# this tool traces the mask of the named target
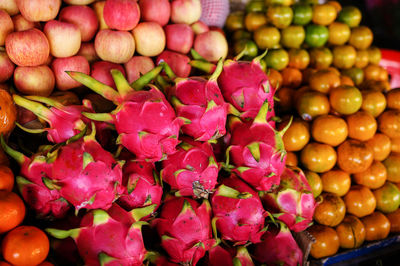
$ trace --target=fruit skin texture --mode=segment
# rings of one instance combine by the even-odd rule
[[[332,227],[336,226],[342,221],[345,216],[346,212],[346,207],[344,202],[341,197],[335,194],[331,193],[324,193],[319,197],[321,197],[321,201],[317,206],[315,210],[314,216],[314,220],[319,224],[326,225]]]
[[[281,177],[281,181],[279,187],[269,193],[262,193],[261,199],[266,209],[275,214],[277,219],[285,223],[290,230],[297,232],[303,231],[309,226],[313,219],[314,211],[317,205],[315,201],[310,187],[304,174],[300,168],[294,167],[286,167]]]
[[[362,222],[356,217],[352,215],[347,215],[339,225],[335,229],[339,237],[340,245],[341,248],[357,248],[361,246],[364,242],[366,233],[365,228]]]
[[[178,197],[174,197],[164,202],[160,217],[154,220],[153,224],[156,228],[158,233],[161,237],[161,246],[166,250],[170,257],[172,262],[184,264],[189,263],[195,266],[199,259],[205,255],[206,251],[210,249],[215,242],[212,238],[211,227],[211,210],[210,205],[206,199],[201,205],[194,200],[188,198]]]
[[[310,254],[313,257],[317,259],[324,257],[329,256],[336,254],[340,246],[339,238],[336,232],[333,228],[327,226],[315,224],[306,230],[317,240],[313,243],[311,247]]]
[[[390,232],[390,221],[385,215],[378,211],[376,211],[371,214],[362,218],[361,221],[364,225],[366,230],[366,238],[364,238],[368,241],[373,241],[385,239],[389,234]]]
[[[212,146],[206,142],[202,143],[197,141],[194,141],[186,137],[181,138],[182,143],[178,147],[177,152],[171,155],[165,160],[162,163],[163,168],[161,172],[161,176],[162,180],[169,184],[173,190],[178,190],[174,195],[185,196],[190,196],[196,198],[208,198],[208,194],[215,188],[217,182],[219,167],[214,156]]]
[[[133,29],[138,24],[140,17],[140,9],[138,4],[136,1],[120,0],[106,0],[103,12],[105,22],[110,28],[119,30],[128,31]]]
[[[284,265],[293,266],[302,265],[303,259],[303,253],[286,225],[280,222],[280,228],[278,232],[274,232],[269,230],[263,234],[262,241],[263,242],[255,244],[254,256],[257,261],[263,263],[270,265]]]
[[[353,185],[343,199],[346,205],[347,213],[352,214],[359,218],[371,214],[375,210],[376,206],[376,200],[373,194],[370,189],[364,186],[360,185]]]
[[[1,220],[0,227],[0,234],[4,233],[12,229],[17,226],[22,222],[25,217],[26,210],[24,203],[20,197],[15,193],[10,191],[0,190],[0,207],[2,211],[0,215]]]
[[[189,76],[191,71],[191,66],[189,65],[190,59],[188,56],[175,52],[167,50],[164,50],[157,58],[156,62],[157,66],[160,62],[165,61],[171,68],[174,73],[179,77],[185,78]]]
[[[249,241],[253,243],[259,243],[263,234],[264,220],[267,213],[263,208],[260,198],[255,191],[233,174],[228,178],[224,179],[213,195],[211,203],[214,216],[213,221],[214,233],[216,236],[216,229],[220,232],[222,239],[233,241],[237,245],[245,244]]]

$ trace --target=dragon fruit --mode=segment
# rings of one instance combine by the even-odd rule
[[[168,155],[172,154],[176,151],[175,147],[179,143],[178,138],[180,128],[186,120],[182,118],[176,117],[174,110],[160,90],[155,85],[148,85],[150,90],[145,91],[141,89],[159,74],[163,67],[160,65],[147,73],[130,85],[121,72],[117,70],[111,70],[118,92],[111,87],[97,81],[88,75],[78,72],[67,72],[71,77],[96,92],[100,94],[105,98],[114,102],[118,107],[110,113],[94,114],[85,112],[84,115],[93,120],[98,121],[103,121],[114,124],[119,135],[118,142],[130,151],[135,154],[138,160],[145,160],[151,162],[155,162],[164,159]]]
[[[297,232],[303,231],[311,224],[316,204],[310,187],[304,174],[300,168],[294,167],[286,167],[281,177],[280,185],[271,192],[260,192],[261,199],[266,209],[270,211],[278,219],[286,224],[290,230]]]
[[[69,237],[73,238],[78,248],[79,253],[86,265],[103,265],[112,266],[117,265],[130,266],[141,265],[149,253],[144,246],[141,229],[145,222],[140,221],[141,218],[150,214],[154,210],[154,206],[150,206],[140,209],[135,209],[130,212],[126,211],[114,203],[108,211],[97,209],[91,211],[84,216],[81,222],[80,227],[68,230],[61,230],[47,227],[46,231],[55,238],[62,239]]]
[[[219,168],[211,146],[207,141],[203,143],[194,141],[187,137],[183,137],[180,145],[179,145],[176,153],[170,156],[162,162],[161,179],[169,184],[173,190],[178,190],[175,194],[177,196],[191,196],[195,198],[208,198],[209,193],[214,189],[217,183]]]
[[[243,122],[239,117],[234,117],[229,121],[231,133],[230,145],[226,151],[227,165],[231,162],[234,166],[232,170],[244,180],[256,189],[262,191],[268,191],[280,184],[280,176],[285,169],[286,153],[282,139],[282,135],[286,131],[287,127],[278,133],[266,119],[267,115],[270,111],[268,101],[262,105],[262,106],[254,121],[249,121]]]
[[[240,246],[235,249],[231,248],[225,250],[221,245],[217,245],[210,249],[208,253],[209,253],[207,265],[210,266],[218,266],[222,265],[231,266],[237,265],[244,266],[254,266],[252,259],[246,247],[244,246]]]
[[[215,236],[218,230],[221,234],[222,239],[229,240],[235,243],[235,245],[242,245],[248,242],[257,243],[261,241],[261,237],[264,231],[264,222],[265,218],[268,213],[264,210],[258,194],[242,181],[233,173],[230,177],[223,180],[221,185],[217,188],[212,198],[211,203],[214,216],[212,222]]]
[[[7,145],[1,136],[1,146],[6,153],[17,161],[20,166],[20,176],[16,177],[18,188],[23,198],[36,213],[39,218],[64,218],[70,207],[69,203],[62,197],[58,191],[49,189],[43,184],[42,179],[51,175],[52,165],[47,162],[48,149],[44,149],[36,154],[29,158],[23,154],[13,149]]]
[[[279,223],[281,227],[277,230],[270,230],[264,233],[262,238],[262,242],[255,244],[253,256],[254,255],[255,260],[261,263],[265,263],[268,265],[274,265],[301,266],[303,261],[303,253],[291,233],[287,226],[283,223]]]
[[[175,108],[177,115],[188,119],[191,123],[182,126],[182,132],[192,137],[198,141],[206,141],[216,139],[226,134],[226,122],[229,106],[224,100],[217,83],[217,79],[222,70],[222,60],[220,60],[216,69],[212,75],[208,80],[202,77],[179,78],[175,79],[175,85],[168,92],[170,100]]]
[[[161,237],[161,245],[169,255],[172,262],[179,263],[183,265],[196,265],[199,259],[205,255],[206,251],[210,249],[216,241],[212,239],[211,224],[211,209],[207,200],[203,200],[201,205],[194,200],[188,198],[178,197],[174,197],[167,200],[164,204],[159,218],[155,219],[153,223],[156,228],[158,233]]]
[[[163,192],[158,180],[156,171],[153,163],[131,160],[124,164],[123,171],[123,183],[124,191],[118,200],[119,204],[126,209],[129,210],[155,204],[158,207],[161,203],[161,199]]]

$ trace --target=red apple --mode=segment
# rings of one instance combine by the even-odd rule
[[[92,63],[99,60],[100,59],[96,53],[95,49],[94,44],[93,42],[87,42],[85,43],[81,43],[81,47],[77,54],[78,55],[84,56],[88,61],[90,63]]]
[[[142,75],[153,69],[155,66],[153,61],[150,57],[142,56],[133,56],[128,62],[124,64],[128,81],[130,83],[131,83],[136,80]]]
[[[18,8],[23,16],[28,20],[33,22],[46,21],[53,20],[57,15],[59,11],[61,4],[61,0],[16,0]]]
[[[171,6],[169,0],[139,0],[139,3],[141,15],[141,21],[155,22],[159,23],[161,26],[165,26],[169,21],[170,20]]]
[[[194,34],[192,29],[189,25],[185,24],[170,24],[166,26],[165,27],[166,43],[167,49],[178,52],[183,54],[187,54],[190,50],[193,44]]]
[[[54,88],[55,82],[55,78],[53,73],[51,69],[46,65],[40,65],[42,66],[26,67],[17,67],[14,72],[14,83],[18,91],[24,94],[31,95],[37,95],[46,97],[50,95]]]
[[[95,49],[97,54],[102,60],[111,62],[119,64],[122,63],[126,63],[133,55],[135,51],[135,41],[131,33],[126,31],[117,31],[106,29],[98,32],[95,38]]]
[[[6,52],[2,50],[0,50],[0,83],[7,81],[8,79],[12,77],[14,70],[15,67],[11,60],[9,58]]]
[[[82,42],[86,42],[91,40],[97,32],[98,26],[98,22],[96,14],[93,9],[88,6],[67,6],[62,8],[59,15],[59,21],[66,22],[74,24],[80,29]]]
[[[200,21],[196,21],[195,23],[191,24],[191,27],[194,33],[195,34],[197,35],[208,31],[210,30],[208,26],[204,22]]]
[[[90,74],[90,68],[89,63],[85,57],[81,56],[71,56],[73,57],[59,58],[54,59],[51,65],[53,71],[55,76],[56,81],[56,85],[59,90],[68,90],[74,88],[82,86],[80,83],[72,79],[65,71],[75,71],[84,73],[88,75]]]
[[[13,16],[19,13],[19,10],[17,5],[16,0],[0,0],[0,9],[5,11],[11,16]]]
[[[96,1],[94,0],[64,0],[64,2],[70,5],[88,5]]]
[[[18,14],[14,16],[13,15],[12,19],[14,26],[14,31],[22,31],[34,28],[41,29],[41,26],[39,22],[32,22],[25,19],[21,14]]]
[[[71,23],[64,22],[53,20],[47,22],[44,27],[44,32],[49,40],[50,48],[50,53],[55,57],[69,57],[75,55],[79,51],[81,43],[81,34],[79,28],[75,25]]]
[[[140,10],[139,6],[137,2],[132,0],[106,0],[103,12],[104,19],[106,23],[110,28],[120,30],[125,30],[129,31],[136,27],[139,21],[140,17]]]
[[[183,78],[188,77],[191,71],[191,66],[189,65],[190,59],[188,56],[178,53],[166,50],[160,54],[157,58],[156,62],[157,66],[160,62],[165,62],[170,66],[172,70],[178,77],[182,77]]]
[[[225,36],[218,31],[211,30],[207,32],[197,35],[194,42],[194,49],[203,57],[208,61],[212,62],[216,62],[221,58],[225,58],[228,53],[228,44]]]
[[[14,31],[14,25],[12,20],[9,14],[3,10],[0,9],[0,46],[4,46],[7,35]]]
[[[191,24],[199,20],[201,15],[202,9],[200,0],[173,0],[171,4],[171,21],[174,23],[180,23]]]
[[[49,43],[44,33],[39,30],[34,28],[28,30],[16,32],[11,33],[7,36],[5,45],[7,53],[10,58],[12,62],[19,66],[36,66],[44,64],[48,60],[50,50]]]
[[[91,66],[91,76],[95,79],[105,84],[114,88],[116,88],[115,85],[114,81],[110,72],[112,69],[116,69],[122,72],[123,75],[126,76],[124,68],[121,65],[105,61],[100,61],[93,63]]]
[[[106,1],[100,1],[93,3],[92,7],[96,14],[97,18],[99,22],[99,30],[106,29],[110,28],[109,27],[106,23],[104,19],[103,12]]]
[[[163,29],[158,23],[154,22],[143,22],[138,24],[132,32],[135,39],[136,45],[136,49],[139,54],[145,56],[156,56],[160,54],[164,50],[165,46],[166,39],[165,38],[165,34]]]

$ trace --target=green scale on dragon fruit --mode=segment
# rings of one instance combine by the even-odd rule
[[[313,220],[313,216],[316,205],[311,189],[304,174],[300,168],[294,167],[286,167],[281,177],[280,185],[271,192],[259,192],[260,196],[265,207],[267,209],[279,220],[285,223],[289,229],[295,232],[299,232],[304,230],[309,227]]]
[[[179,142],[178,140],[180,127],[188,120],[180,117],[177,117],[174,110],[161,91],[154,85],[147,84],[159,74],[164,67],[160,65],[147,73],[130,85],[121,72],[114,69],[111,72],[118,91],[100,82],[85,74],[78,72],[67,72],[71,77],[101,95],[105,98],[114,102],[118,107],[110,113],[82,113],[92,120],[107,122],[114,125],[119,135],[117,142],[136,155],[136,159],[151,162],[159,161],[176,152],[176,146]],[[150,88],[149,90],[142,90],[146,85]]]
[[[148,223],[141,221],[142,218],[148,216],[154,211],[155,205],[151,205],[143,208],[133,210],[128,212],[118,205],[114,203],[107,211],[98,209],[87,212],[80,223],[80,227],[68,230],[61,230],[47,227],[46,232],[56,238],[61,239],[72,237],[76,243],[80,256],[83,258],[85,265],[98,266],[96,265],[114,266],[118,265],[129,266],[137,266],[142,265],[144,260],[153,254],[145,249],[141,230],[142,226]]]
[[[245,183],[236,176],[236,174],[233,174],[228,178],[223,179],[221,184],[214,193],[211,199],[211,203],[214,216],[212,220],[212,224],[215,236],[217,236],[217,230],[221,235],[221,239],[231,241],[236,245],[243,245],[249,243],[257,243],[261,241],[261,237],[265,230],[264,226],[265,218],[268,214],[264,209],[257,193]]]
[[[209,266],[223,266],[221,265],[228,266],[254,266],[252,259],[246,247],[244,246],[239,246],[235,248],[229,247],[224,248],[221,243],[218,245],[216,245],[209,250],[206,265]]]
[[[211,144],[207,142],[201,142],[195,141],[185,135],[184,137],[179,138],[182,142],[178,145],[177,152],[169,156],[166,160],[162,161],[162,169],[160,174],[163,181],[169,184],[174,191],[176,196],[188,196],[196,198],[208,198],[209,193],[213,191],[217,183],[218,174],[219,170],[219,166],[216,161]]]
[[[193,199],[181,197],[171,197],[165,201],[160,214],[160,218],[155,219],[152,224],[156,228],[158,233],[161,237],[161,245],[168,254],[171,262],[178,263],[182,265],[196,265],[197,263],[216,242],[212,237],[211,222],[211,208],[209,202],[204,199],[201,205]]]

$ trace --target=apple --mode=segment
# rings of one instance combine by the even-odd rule
[[[136,80],[142,75],[148,72],[154,68],[155,66],[153,61],[150,57],[142,56],[133,56],[128,62],[124,64],[128,81],[130,83],[131,83]]]
[[[132,0],[106,0],[103,12],[104,19],[107,25],[112,29],[121,30],[125,30],[129,31],[136,27],[140,19],[140,10],[139,6],[137,2]]]
[[[112,69],[116,69],[120,71],[124,76],[126,76],[124,68],[121,65],[105,61],[100,61],[93,63],[91,66],[91,73],[90,75],[95,79],[105,84],[114,88],[116,88],[115,85],[114,81],[110,72]]]
[[[138,24],[132,32],[135,39],[136,45],[136,49],[139,54],[145,56],[156,56],[160,54],[164,50],[165,46],[166,40],[165,34],[163,29],[158,23],[154,22],[143,22]]]
[[[64,0],[64,2],[70,5],[88,5],[96,1],[97,0]]]
[[[191,71],[191,67],[189,63],[190,62],[190,58],[188,56],[178,53],[171,51],[166,50],[160,54],[157,58],[156,62],[157,66],[160,62],[166,62],[170,67],[175,74],[179,77],[185,78],[188,77]]]
[[[156,22],[160,24],[161,26],[165,26],[169,21],[170,20],[171,6],[169,0],[139,0],[139,3],[141,15],[141,20],[143,21],[152,22]]]
[[[178,52],[183,54],[187,54],[190,50],[193,44],[194,34],[192,29],[189,25],[185,24],[170,24],[166,26],[165,25],[166,45],[167,49]]]
[[[99,22],[99,30],[105,29],[109,29],[109,27],[106,23],[104,19],[103,12],[106,1],[100,1],[93,3],[92,7],[96,14],[97,18]]]
[[[2,50],[0,50],[0,83],[7,81],[8,79],[12,77],[14,70],[15,66],[9,58],[6,52]]]
[[[133,55],[135,51],[135,41],[131,33],[126,31],[117,31],[107,29],[101,30],[96,35],[94,44],[97,55],[103,60],[119,64],[128,62]]]
[[[75,55],[79,51],[81,43],[81,34],[79,28],[75,25],[71,23],[64,22],[53,20],[47,22],[44,27],[44,32],[49,40],[50,48],[50,53],[55,57],[69,57]]]
[[[36,66],[44,64],[47,60],[49,56],[50,47],[47,39],[44,33],[39,30],[34,28],[28,30],[16,32],[11,33],[7,36],[5,44],[7,53],[12,62],[19,66]]]
[[[12,20],[9,14],[3,10],[0,10],[0,46],[4,46],[7,35],[14,31],[14,25]]]
[[[201,21],[196,21],[195,23],[191,24],[191,27],[194,33],[195,34],[197,35],[208,31],[210,30],[208,26],[208,25]]]
[[[96,53],[95,49],[94,44],[93,42],[88,42],[84,43],[81,43],[81,45],[80,49],[77,54],[78,55],[84,56],[88,61],[90,63],[92,63],[99,60],[100,59]]]
[[[96,14],[93,9],[88,6],[67,6],[62,8],[59,15],[59,21],[66,22],[74,24],[80,29],[82,42],[86,42],[92,39],[96,33],[99,25]]]
[[[79,87],[82,84],[74,80],[65,72],[68,71],[74,71],[81,72],[88,75],[90,74],[90,67],[89,63],[85,57],[81,56],[70,56],[72,57],[61,58],[57,58],[52,61],[51,67],[54,73],[56,81],[56,85],[59,90],[67,90]]]
[[[19,66],[15,68],[14,75],[14,84],[18,91],[24,94],[31,95],[37,95],[46,97],[50,95],[54,88],[55,82],[55,78],[53,73],[51,69],[46,65],[40,65],[42,66],[24,67]]]
[[[57,15],[59,11],[61,4],[61,0],[16,0],[16,2],[21,14],[28,20],[34,22],[45,21],[49,21],[54,19]]]
[[[228,54],[228,44],[225,36],[218,31],[210,30],[210,31],[197,35],[194,42],[194,48],[202,57],[211,62],[216,62],[221,58],[225,59]]]
[[[11,16],[13,16],[19,13],[19,10],[17,5],[16,0],[0,0],[0,9],[5,11]]]
[[[12,17],[12,19],[14,26],[14,31],[22,31],[34,28],[41,29],[41,26],[39,22],[32,22],[25,19],[21,14],[17,14]]]
[[[174,23],[180,23],[191,24],[199,20],[201,16],[202,8],[200,0],[173,0],[171,4],[171,21]]]

